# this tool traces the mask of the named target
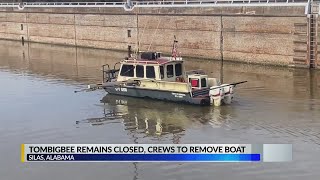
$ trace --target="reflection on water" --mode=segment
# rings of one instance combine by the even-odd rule
[[[0,104],[0,143],[0,154],[7,154],[1,157],[0,169],[1,179],[16,179],[20,178],[33,179],[89,179],[95,178],[121,179],[210,179],[214,176],[220,179],[230,179],[235,178],[240,180],[259,179],[317,179],[319,175],[320,160],[318,154],[320,147],[320,71],[311,71],[304,69],[294,69],[236,64],[224,62],[222,72],[220,62],[189,59],[186,62],[187,69],[203,69],[211,76],[219,78],[223,73],[223,82],[249,81],[237,87],[235,101],[231,106],[214,107],[202,107],[109,95],[102,91],[74,94],[74,90],[82,88],[89,83],[99,82],[101,78],[100,66],[107,63],[114,64],[124,57],[127,53],[102,50],[28,43],[23,46],[18,42],[0,41]],[[22,143],[292,143],[294,148],[294,161],[289,163],[272,164],[201,163],[91,163],[89,168],[87,163],[60,163],[22,164],[17,162],[19,151],[17,147]]]
[[[208,124],[215,128],[219,128],[223,126],[228,127],[228,120],[231,119],[232,108],[226,108],[223,109],[219,108],[200,107],[188,106],[177,106],[173,103],[163,102],[159,102],[147,99],[148,100],[112,95],[106,95],[101,101],[104,107],[102,117],[97,117],[89,118],[80,121],[76,121],[76,124],[80,125],[85,124],[89,124],[93,126],[102,125],[106,125],[110,123],[117,123],[120,121],[124,124],[125,130],[137,133],[143,133],[147,136],[172,136],[173,143],[179,143],[180,136],[183,136],[185,130],[188,129],[191,123],[189,119],[196,119],[199,125],[204,124]],[[151,102],[153,106],[149,106]]]

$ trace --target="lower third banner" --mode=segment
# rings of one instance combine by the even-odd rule
[[[195,162],[199,161],[204,162],[212,162],[210,161],[219,162],[247,162],[260,161],[260,154],[27,154],[27,161],[118,161],[129,162],[134,161],[138,162],[159,161],[185,161],[183,162],[190,161]]]

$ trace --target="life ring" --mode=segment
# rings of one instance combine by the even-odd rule
[[[134,8],[133,4],[131,2],[130,4],[126,3],[124,6],[124,10],[127,11],[132,11]]]
[[[23,10],[24,8],[24,3],[19,3],[18,8],[19,10]]]

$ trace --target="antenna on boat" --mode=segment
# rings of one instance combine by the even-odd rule
[[[176,37],[174,34],[174,40],[172,50],[172,56],[176,61],[177,53],[178,53],[177,50],[177,46],[178,40],[177,42]]]

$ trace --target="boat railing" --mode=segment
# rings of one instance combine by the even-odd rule
[[[163,60],[165,61],[167,60],[168,62],[173,61],[183,61],[183,58],[181,57],[161,57],[161,58],[153,60],[139,59],[124,59],[123,62],[128,63],[132,63],[147,64],[155,64],[160,65],[164,63],[161,61],[160,62],[156,60]]]
[[[158,62],[153,60],[140,60],[142,59],[138,60],[134,59],[128,59],[130,60],[125,60],[122,62],[129,63],[144,64],[155,64],[159,65],[162,64]]]
[[[185,72],[186,76],[193,74],[197,74],[204,75],[206,74],[204,70],[200,69],[196,69],[198,70],[193,70],[187,71]]]
[[[105,64],[103,65],[102,66],[102,75],[103,73],[102,77],[102,79],[103,77],[102,82],[107,82],[105,81],[106,79],[106,70],[107,72],[106,67],[109,71],[110,67],[109,64]]]
[[[103,77],[102,81],[103,83],[106,82],[110,82],[111,80],[116,78],[117,76],[116,72],[117,73],[120,69],[116,69],[116,65],[120,63],[115,63],[114,67],[112,68],[114,69],[110,69],[110,68],[109,64],[106,64],[102,65],[102,72],[103,74],[102,79]]]

